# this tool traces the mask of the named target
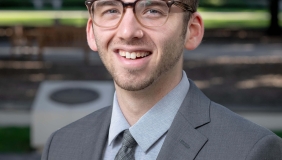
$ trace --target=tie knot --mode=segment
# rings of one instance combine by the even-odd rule
[[[128,148],[132,148],[136,146],[137,144],[137,143],[133,137],[132,136],[129,130],[128,129],[124,131],[123,136],[122,145]]]

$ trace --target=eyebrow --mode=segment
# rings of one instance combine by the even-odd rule
[[[118,1],[98,1],[100,2],[95,5],[99,7],[100,6],[106,6],[104,5],[113,6],[118,6]]]
[[[158,1],[145,0],[144,3],[141,3],[145,6],[158,6],[159,3],[160,5],[160,2]]]

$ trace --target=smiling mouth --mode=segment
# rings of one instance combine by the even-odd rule
[[[132,60],[136,59],[140,59],[148,56],[152,53],[151,52],[141,51],[131,52],[119,50],[119,55],[127,59],[132,59]]]

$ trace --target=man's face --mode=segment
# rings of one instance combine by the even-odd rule
[[[135,18],[132,8],[127,8],[123,18],[118,27],[108,29],[99,27],[93,24],[93,30],[96,44],[95,49],[96,47],[104,64],[112,76],[116,84],[121,88],[130,91],[139,91],[157,82],[159,78],[164,78],[163,74],[174,76],[168,73],[175,71],[175,67],[177,66],[177,71],[182,71],[181,65],[175,65],[181,63],[182,63],[182,54],[184,45],[183,24],[183,13],[179,12],[181,9],[173,5],[171,9],[172,12],[176,11],[178,13],[171,13],[166,23],[160,27],[145,28]],[[93,33],[88,31],[88,35]],[[133,2],[131,0],[126,2]],[[95,45],[94,43],[89,45]]]

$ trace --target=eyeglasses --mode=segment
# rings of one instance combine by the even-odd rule
[[[132,3],[126,3],[120,0],[85,0],[85,4],[87,7],[91,17],[94,24],[100,27],[107,28],[115,27],[119,25],[120,21],[121,21],[126,10],[124,9],[131,7],[138,22],[142,25],[146,27],[156,27],[161,26],[165,24],[169,16],[171,6],[174,5],[180,8],[185,12],[190,12],[194,13],[196,11],[192,7],[182,2],[171,0],[138,0]]]

